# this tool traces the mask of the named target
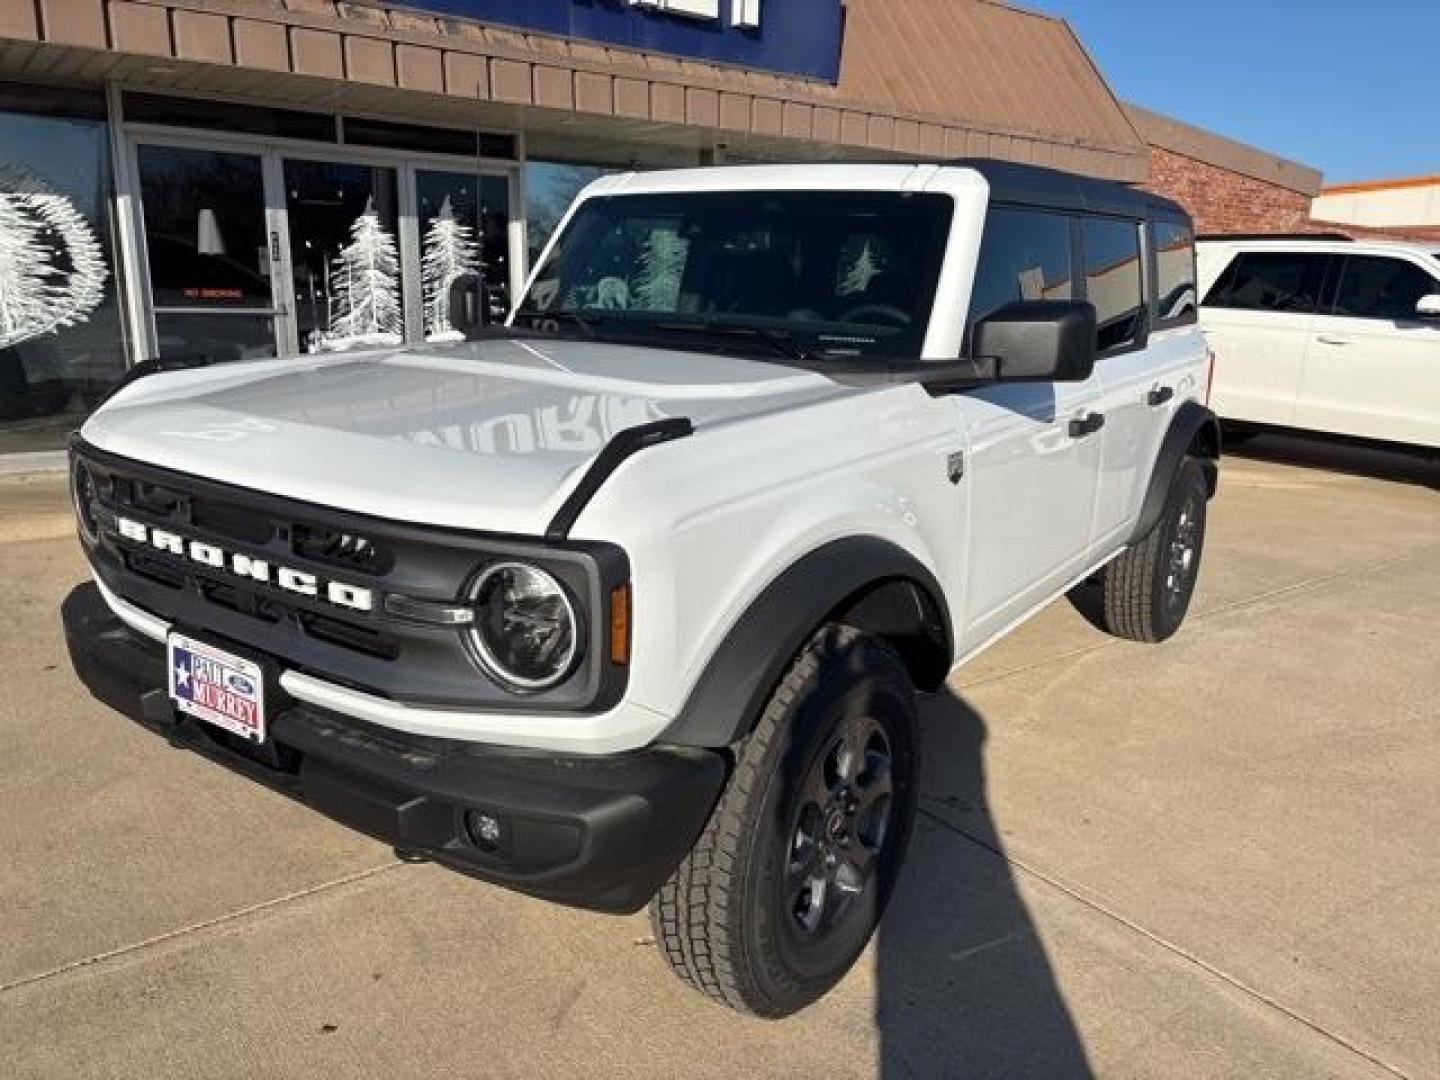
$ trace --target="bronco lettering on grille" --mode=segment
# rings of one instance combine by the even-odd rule
[[[188,538],[169,530],[158,528],[118,515],[115,522],[122,538],[167,553],[184,558],[209,568],[223,570],[235,575],[300,595],[321,599],[341,607],[359,611],[372,611],[375,597],[370,589],[341,582],[324,580],[311,573],[284,566],[273,566],[265,560],[226,550],[212,544]]]

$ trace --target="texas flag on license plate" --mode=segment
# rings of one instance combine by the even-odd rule
[[[168,639],[169,693],[177,709],[254,742],[262,742],[265,734],[263,674],[258,664],[180,634],[171,634]]]

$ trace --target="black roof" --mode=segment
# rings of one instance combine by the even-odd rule
[[[1039,206],[1060,210],[1087,211],[1101,214],[1149,219],[1172,219],[1189,224],[1189,214],[1178,204],[1168,199],[1122,183],[1082,176],[1045,167],[990,159],[955,159],[946,164],[974,169],[985,177],[990,186],[993,201]]]

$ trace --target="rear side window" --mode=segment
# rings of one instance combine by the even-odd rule
[[[1333,312],[1337,316],[1399,321],[1416,320],[1416,307],[1422,297],[1440,292],[1440,283],[1420,267],[1404,260],[1385,257],[1358,256],[1345,258]]]
[[[1317,310],[1330,256],[1322,253],[1246,252],[1237,255],[1215,283],[1204,302],[1206,306],[1227,309],[1309,314]]]
[[[1132,221],[1085,217],[1082,221],[1086,298],[1096,307],[1098,327],[1098,346],[1102,354],[1134,344],[1139,338],[1144,326],[1143,267],[1138,223]]]
[[[1171,222],[1160,221],[1154,223],[1152,230],[1154,239],[1157,274],[1157,321],[1160,326],[1178,326],[1194,321],[1197,313],[1198,297],[1194,238],[1190,228]]]
[[[1062,214],[994,207],[988,215],[970,305],[972,325],[1012,302],[1073,299],[1070,219]]]

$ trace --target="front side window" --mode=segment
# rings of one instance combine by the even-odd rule
[[[1177,325],[1193,320],[1197,311],[1197,293],[1195,247],[1193,235],[1189,228],[1172,222],[1158,221],[1153,226],[1158,287],[1157,292],[1157,318],[1162,325]]]
[[[1312,314],[1317,308],[1330,256],[1322,253],[1246,252],[1237,255],[1212,287],[1204,306],[1228,309],[1300,314]]]
[[[912,358],[920,355],[947,243],[952,204],[947,196],[870,192],[742,191],[738,192],[624,195],[591,199],[580,207],[539,272],[516,316],[519,324],[559,333],[576,333],[682,348],[697,343],[707,331],[714,347],[772,357],[779,351],[817,358],[879,357]]]
[[[970,313],[972,326],[1010,303],[1049,300],[1069,300],[1074,298],[1070,218],[1061,214],[995,207],[988,215],[972,291]]]
[[[1098,348],[1102,353],[1127,346],[1138,340],[1144,324],[1143,269],[1138,225],[1132,221],[1086,217],[1082,219],[1086,297],[1096,307],[1098,330]]]
[[[1421,267],[1404,260],[1386,257],[1358,256],[1346,258],[1333,311],[1338,316],[1396,321],[1416,320],[1418,301],[1425,296],[1440,293],[1440,283]]]

